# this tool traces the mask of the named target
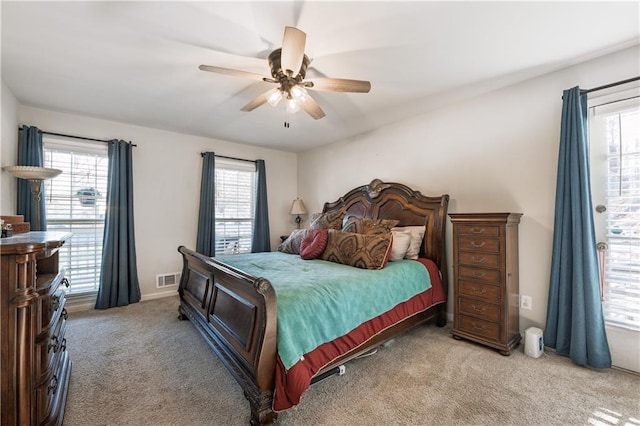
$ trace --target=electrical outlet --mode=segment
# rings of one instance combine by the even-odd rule
[[[532,308],[532,298],[531,296],[521,295],[520,298],[520,306],[522,309],[531,310]]]

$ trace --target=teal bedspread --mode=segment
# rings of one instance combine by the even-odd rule
[[[409,260],[388,263],[382,270],[366,270],[321,260],[303,260],[299,256],[277,252],[267,252],[226,256],[217,256],[216,260],[226,263],[254,276],[266,278],[271,282],[276,294],[278,319],[277,330],[277,346],[279,355],[286,369],[290,368],[305,354],[319,346],[347,333],[367,321],[389,310],[398,304],[431,287],[428,271],[420,262]]]

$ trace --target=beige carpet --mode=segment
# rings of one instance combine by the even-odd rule
[[[524,356],[521,346],[508,358],[486,348],[451,338],[446,327],[422,326],[409,332],[372,356],[348,363],[345,376],[334,376],[312,386],[299,406],[280,414],[277,425],[550,425],[640,425],[640,377],[616,370],[600,371],[575,366],[569,359],[548,352],[540,359]],[[178,298],[171,297],[108,310],[71,314],[66,334],[73,366],[64,424],[68,426],[111,425],[245,425],[249,422],[249,406],[239,387],[188,321],[177,321]]]

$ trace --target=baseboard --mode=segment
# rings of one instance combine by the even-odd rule
[[[67,295],[65,305],[65,309],[70,313],[94,310],[97,293],[87,293],[89,294],[71,295]],[[177,285],[170,291],[156,292],[148,294],[143,294],[140,301],[144,301],[157,299],[174,296],[178,296],[177,289]]]
[[[178,296],[178,294],[177,290],[178,286],[176,284],[172,290],[168,291],[156,292],[148,294],[145,294],[141,296],[141,301],[145,301],[150,300],[162,298],[174,296]]]

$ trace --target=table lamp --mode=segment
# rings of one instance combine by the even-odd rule
[[[293,202],[290,211],[289,215],[296,215],[295,221],[297,225],[297,228],[300,229],[301,218],[301,214],[302,215],[308,214],[304,204],[302,200],[298,198],[296,198]]]

